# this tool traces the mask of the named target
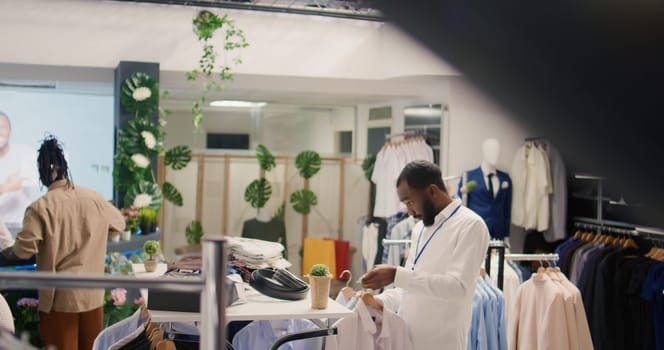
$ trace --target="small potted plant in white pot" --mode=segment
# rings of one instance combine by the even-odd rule
[[[325,309],[327,308],[330,290],[331,276],[328,266],[324,264],[316,264],[311,267],[309,274],[309,280],[311,291],[311,305],[312,309]]]
[[[146,272],[153,272],[157,269],[159,250],[160,252],[160,246],[158,241],[154,240],[149,240],[144,243],[143,249],[146,256],[144,260],[144,266]]]

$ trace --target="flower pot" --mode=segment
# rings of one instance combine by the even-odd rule
[[[154,272],[156,269],[158,264],[158,260],[154,258],[153,259],[149,259],[144,261],[144,267],[146,272]]]
[[[121,239],[124,241],[129,241],[131,238],[131,231],[123,231],[121,235]]]
[[[118,234],[110,236],[110,240],[113,242],[119,242],[120,238],[120,234]]]
[[[326,309],[328,304],[330,289],[331,280],[331,276],[322,277],[316,276],[309,276],[310,289],[311,293],[311,305],[312,309]]]

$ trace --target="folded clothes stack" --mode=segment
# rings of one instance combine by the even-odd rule
[[[291,263],[284,259],[282,253],[284,249],[283,245],[279,243],[249,238],[231,237],[226,237],[228,249],[231,256],[230,261],[238,262],[250,269],[268,268],[269,267],[282,269],[290,267]]]

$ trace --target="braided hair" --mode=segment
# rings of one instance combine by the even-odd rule
[[[71,182],[69,170],[67,162],[65,158],[63,150],[57,139],[52,135],[48,135],[43,141],[38,151],[38,159],[37,159],[40,178],[41,182],[47,187],[57,180],[66,179]]]

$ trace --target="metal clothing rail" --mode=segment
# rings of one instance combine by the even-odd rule
[[[202,278],[198,279],[175,280],[171,278],[156,278],[152,279],[140,278],[109,276],[90,274],[51,273],[43,272],[0,272],[0,288],[9,289],[19,289],[40,287],[61,288],[110,288],[114,287],[145,288],[180,291],[201,292],[201,333],[200,340],[202,349],[222,349],[225,344],[225,301],[224,280],[226,272],[226,257],[224,249],[225,241],[222,236],[209,236],[204,238],[202,245]]]
[[[514,261],[559,261],[559,254],[505,254],[505,258]]]
[[[407,240],[405,239],[401,240],[383,239],[382,241],[382,245],[386,246],[393,245],[398,245],[411,244],[412,242],[412,240]]]
[[[627,233],[625,232],[617,232],[614,230],[621,229],[631,231],[630,234],[637,235],[642,234],[660,236],[664,236],[664,229],[651,227],[642,226],[624,222],[608,220],[601,220],[583,217],[574,217],[573,220],[576,226],[583,228],[584,226],[588,226],[609,232],[620,233]]]

